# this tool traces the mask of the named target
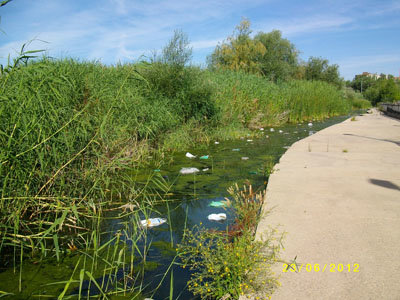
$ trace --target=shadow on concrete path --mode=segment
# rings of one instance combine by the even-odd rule
[[[342,135],[353,136],[360,137],[369,139],[381,141],[394,143],[395,144],[398,146],[400,146],[400,141],[396,141],[384,139],[380,139],[366,136],[362,136],[353,134],[349,134],[345,133]]]
[[[383,187],[391,189],[398,190],[400,191],[400,187],[390,181],[384,180],[374,179],[372,178],[368,181],[372,184],[374,184]]]

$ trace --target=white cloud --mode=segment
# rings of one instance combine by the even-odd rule
[[[218,43],[222,42],[225,39],[221,38],[220,39],[216,39],[204,40],[195,41],[190,44],[193,48],[194,49],[204,49],[213,48],[218,45]]]
[[[279,29],[284,35],[291,36],[307,33],[314,32],[332,30],[337,29],[345,25],[350,25],[353,21],[350,17],[336,16],[323,16],[319,15],[314,17],[296,18],[283,21],[279,20],[275,22],[270,22],[266,24],[262,24],[258,25],[261,31],[270,31],[274,29]]]

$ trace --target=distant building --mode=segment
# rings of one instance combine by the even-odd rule
[[[363,74],[356,75],[356,77],[363,76],[368,77],[373,79],[377,79],[382,78],[388,79],[388,77],[389,75],[373,73],[365,72],[361,73]]]

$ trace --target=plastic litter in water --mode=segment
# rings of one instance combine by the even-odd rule
[[[241,150],[238,148],[234,148],[236,149],[233,149],[231,150],[237,152]]]
[[[215,141],[215,144],[219,144],[219,142],[217,141]]]
[[[205,156],[201,156],[200,159],[205,160],[209,158],[209,155],[203,155]]]
[[[248,157],[241,157],[242,160],[248,160],[250,158]]]
[[[191,174],[196,173],[200,171],[199,169],[192,167],[188,167],[190,168],[183,168],[180,170],[180,174],[184,174],[183,175],[187,174]]]
[[[213,221],[222,221],[226,220],[226,214],[224,213],[220,213],[218,214],[211,214],[208,216],[208,220]]]
[[[254,175],[258,174],[257,173],[256,171],[250,171],[249,174]]]
[[[226,206],[226,202],[224,201],[213,201],[207,206],[214,207],[224,207]]]
[[[270,128],[270,132],[274,132],[275,131],[274,128]]]
[[[162,170],[158,169],[154,169],[154,172],[160,172]]]
[[[267,136],[266,134],[266,138],[269,138],[268,134]]]
[[[185,156],[189,158],[195,158],[196,156],[188,152],[187,152]]]
[[[281,130],[279,130],[279,133],[283,133],[283,131]]]
[[[205,168],[201,171],[205,172],[209,170],[209,168]]]
[[[253,140],[249,139],[248,138],[247,142],[253,142]]]
[[[315,132],[313,131],[309,131],[309,136],[313,135]]]
[[[159,226],[167,222],[168,221],[164,218],[149,218],[151,219],[141,220],[140,222],[143,227],[148,228]]]
[[[264,128],[260,128],[260,131],[264,131]]]
[[[314,125],[310,122],[311,123],[308,123],[309,128],[310,127]]]

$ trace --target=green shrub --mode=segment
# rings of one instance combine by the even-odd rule
[[[228,189],[231,199],[226,199],[228,207],[234,211],[236,219],[234,224],[225,231],[219,232],[207,230],[201,224],[190,230],[186,229],[181,243],[178,247],[178,252],[181,259],[183,268],[187,267],[193,272],[188,284],[189,290],[195,294],[205,298],[219,299],[228,294],[236,300],[240,295],[261,292],[264,297],[270,296],[278,283],[271,270],[272,264],[276,262],[280,243],[277,239],[276,231],[271,230],[264,240],[255,240],[254,235],[265,193],[255,193],[250,186],[240,190],[237,185]]]
[[[371,103],[367,100],[364,99],[362,94],[361,93],[356,91],[351,88],[344,88],[342,92],[344,98],[347,100],[351,103],[353,109],[366,109],[371,107]]]

